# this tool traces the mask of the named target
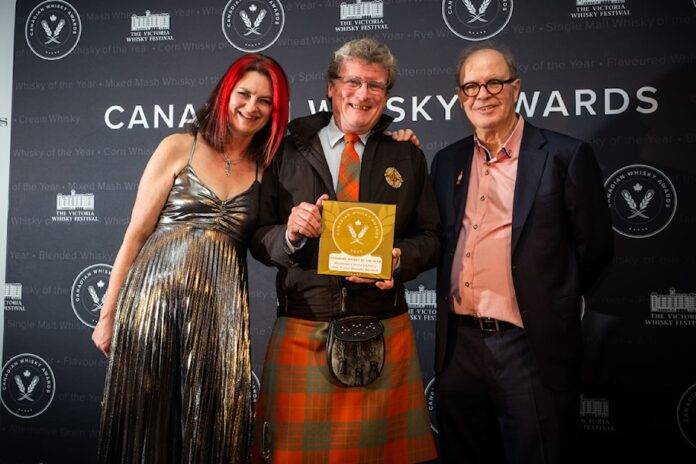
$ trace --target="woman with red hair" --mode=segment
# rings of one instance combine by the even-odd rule
[[[161,141],[144,170],[124,241],[116,258],[99,320],[92,336],[94,344],[109,357],[103,402],[99,451],[99,462],[194,463],[240,463],[248,460],[251,420],[251,377],[246,250],[258,213],[259,177],[280,146],[288,120],[288,84],[283,70],[273,59],[259,54],[249,54],[235,61],[223,76],[187,134],[173,134]]]

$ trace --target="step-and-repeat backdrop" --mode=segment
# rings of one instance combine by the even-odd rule
[[[429,160],[441,148],[471,132],[455,99],[453,75],[458,52],[475,41],[493,37],[517,55],[523,87],[517,110],[533,123],[591,141],[601,166],[614,221],[616,258],[598,293],[586,303],[583,320],[586,349],[581,415],[584,462],[654,458],[662,462],[692,462],[696,456],[696,248],[693,232],[696,219],[696,4],[691,0],[650,1],[646,0],[342,0],[218,0],[188,1],[19,0],[16,17],[4,350],[1,368],[0,462],[94,462],[105,360],[90,342],[114,259],[126,229],[140,174],[154,148],[165,135],[183,130],[230,62],[248,50],[270,54],[282,64],[290,79],[293,118],[327,108],[325,71],[332,51],[351,38],[369,36],[388,43],[399,62],[399,78],[386,106],[397,127],[414,129]],[[407,297],[419,347],[426,400],[433,407],[434,273],[428,272],[409,284]],[[250,259],[253,370],[260,379],[266,344],[275,315],[274,271]]]

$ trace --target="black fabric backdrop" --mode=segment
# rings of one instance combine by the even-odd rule
[[[695,195],[696,99],[696,5],[690,0],[568,0],[551,2],[536,0],[401,0],[370,2],[247,0],[187,2],[180,0],[125,1],[81,0],[40,2],[19,0],[16,20],[5,326],[0,417],[0,462],[94,462],[105,361],[89,340],[109,270],[124,234],[140,175],[153,149],[166,134],[178,131],[207,96],[223,71],[245,49],[262,49],[280,62],[290,78],[292,117],[319,110],[325,97],[325,71],[331,52],[352,37],[369,36],[388,43],[399,62],[400,74],[387,106],[397,128],[410,127],[418,134],[429,159],[441,148],[471,132],[454,98],[454,68],[459,51],[474,40],[491,35],[511,48],[519,60],[523,91],[519,112],[535,124],[591,141],[605,176],[616,228],[616,259],[594,298],[587,301],[583,319],[586,349],[582,411],[582,459],[588,463],[614,460],[692,462],[696,456],[696,315],[695,248],[691,233],[696,220]],[[265,347],[275,316],[274,271],[249,258],[254,373],[261,376]],[[434,329],[434,273],[428,272],[409,284],[412,318],[416,330],[425,387],[432,381]]]

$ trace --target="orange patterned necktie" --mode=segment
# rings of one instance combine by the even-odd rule
[[[336,192],[338,201],[346,201],[357,202],[359,198],[360,159],[354,147],[355,142],[359,139],[359,135],[352,133],[344,134],[345,145],[341,155]]]

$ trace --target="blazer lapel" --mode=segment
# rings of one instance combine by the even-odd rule
[[[336,199],[336,195],[331,174],[322,149],[321,144],[317,135],[314,135],[309,142],[309,147],[301,151],[301,152],[316,171],[323,182],[329,194],[330,199],[334,200]]]
[[[295,119],[290,122],[288,126],[289,132],[299,151],[307,160],[320,177],[331,199],[335,200],[336,196],[330,171],[324,155],[318,135],[319,130],[330,122],[331,112],[320,112],[313,115]]]
[[[519,155],[513,203],[511,249],[514,252],[525,222],[532,207],[548,155],[547,151],[541,148],[547,141],[537,128],[526,122]]]
[[[450,185],[454,190],[453,197],[453,204],[456,215],[456,219],[453,225],[455,229],[455,243],[458,241],[460,232],[462,228],[462,222],[467,200],[468,187],[471,173],[471,167],[474,147],[473,136],[464,140],[459,156],[454,157],[454,165],[451,171],[453,175]]]

